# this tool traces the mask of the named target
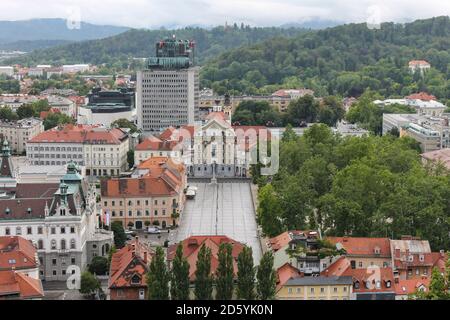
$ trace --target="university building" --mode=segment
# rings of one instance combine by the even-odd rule
[[[107,256],[113,240],[112,232],[100,229],[98,225],[99,217],[97,212],[95,187],[90,187],[85,178],[79,174],[77,166],[73,163],[68,164],[66,173],[61,179],[59,183],[39,183],[23,181],[19,183],[14,183],[15,176],[7,142],[3,146],[2,150],[0,180],[0,236],[20,236],[31,241],[37,249],[39,260],[39,275],[42,280],[50,281],[55,280],[62,281],[67,280],[78,266],[82,272],[94,256]]]

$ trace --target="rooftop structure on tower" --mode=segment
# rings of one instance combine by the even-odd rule
[[[167,38],[156,43],[156,55],[148,59],[148,69],[181,69],[188,68],[194,65],[195,51],[195,42],[191,40],[184,40],[176,39],[175,35],[171,38]]]

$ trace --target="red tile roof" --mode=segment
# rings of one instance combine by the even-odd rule
[[[36,254],[36,250],[31,242],[19,236],[0,236],[0,270],[10,270],[14,269],[16,270],[37,268]]]
[[[349,268],[341,275],[346,276],[353,276],[353,282],[359,282],[359,288],[353,288],[355,293],[372,292],[392,292],[395,290],[394,285],[394,279],[393,272],[392,268],[377,268],[357,269],[353,269]],[[376,287],[376,283],[379,279],[380,283],[380,287],[378,288]],[[365,287],[368,283],[369,288]]]
[[[112,255],[110,270],[109,288],[140,287],[146,287],[146,278],[145,276],[148,270],[148,266],[154,254],[154,252],[145,244],[137,239],[136,239]],[[134,275],[138,275],[139,279],[139,283],[131,283],[132,278]]]
[[[206,117],[205,119],[208,120],[216,119],[222,121],[228,121],[229,119],[228,115],[223,112],[210,112]]]
[[[0,300],[3,297],[14,296],[18,295],[22,299],[42,298],[44,294],[41,281],[39,279],[35,279],[16,271],[0,271]]]
[[[67,125],[62,128],[57,127],[41,133],[27,142],[30,143],[91,143],[100,144],[98,143],[107,144],[120,144],[128,135],[119,128],[107,129],[97,127],[99,126],[77,125]]]
[[[405,295],[414,294],[419,288],[424,287],[425,291],[428,291],[429,286],[431,281],[430,278],[424,277],[421,279],[405,279],[403,280],[399,279],[398,283],[395,283],[395,291],[396,295]]]
[[[178,143],[177,141],[162,141],[157,138],[153,137],[154,138],[150,138],[146,139],[142,142],[136,146],[135,150],[140,151],[170,151],[174,150]]]
[[[433,263],[433,268],[435,267],[439,269],[440,272],[445,272],[446,262],[447,262],[449,258],[447,254],[445,253],[435,252],[434,251],[431,255]]]
[[[407,99],[412,99],[410,100],[418,99],[424,101],[436,100],[436,98],[434,95],[430,95],[430,94],[424,92],[420,92],[420,93],[411,94],[411,95],[404,97]]]
[[[148,196],[170,196],[178,194],[184,189],[185,166],[174,162],[171,158],[163,157],[154,157],[146,160],[138,165],[138,169],[148,169],[147,174],[142,177],[136,178],[114,178],[101,181],[101,192],[102,196],[110,197],[139,196],[137,197]]]
[[[202,245],[204,245],[211,249],[211,273],[214,274],[218,266],[218,257],[219,247],[221,243],[228,243],[232,244],[233,250],[232,250],[234,273],[236,276],[237,272],[237,258],[244,246],[243,244],[226,236],[192,236],[182,241],[183,250],[183,254],[187,259],[190,266],[189,275],[191,281],[195,280],[196,265],[198,254]],[[172,261],[175,255],[178,243],[170,246],[168,250],[168,261]]]
[[[388,238],[371,238],[349,237],[327,237],[326,239],[333,244],[340,243],[346,251],[348,255],[363,256],[367,255],[372,256],[376,255],[375,253],[375,249],[379,250],[380,253],[379,256],[384,257],[391,257],[390,243]]]
[[[276,292],[278,292],[281,288],[289,279],[304,276],[304,274],[290,264],[289,263],[285,263],[285,264],[278,268],[277,271],[277,281]]]
[[[341,257],[328,267],[328,268],[321,272],[321,275],[335,276],[339,276],[343,275],[343,273],[347,271],[347,269],[351,267],[350,262],[346,257],[342,256]]]
[[[412,60],[410,61],[409,62],[409,66],[424,65],[430,65],[427,61],[423,60]]]

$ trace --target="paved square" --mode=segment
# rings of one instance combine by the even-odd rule
[[[225,235],[229,237],[252,247],[255,264],[258,263],[261,257],[261,248],[259,240],[257,236],[257,227],[251,194],[250,185],[248,182],[219,182],[215,184],[194,182],[189,184],[198,187],[198,189],[195,199],[186,201],[184,213],[181,218],[180,225],[176,233],[175,240],[177,242],[181,241],[192,235]]]

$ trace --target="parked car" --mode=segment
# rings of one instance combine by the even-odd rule
[[[150,234],[159,234],[161,233],[160,229],[156,226],[152,227],[148,227],[147,232]]]

